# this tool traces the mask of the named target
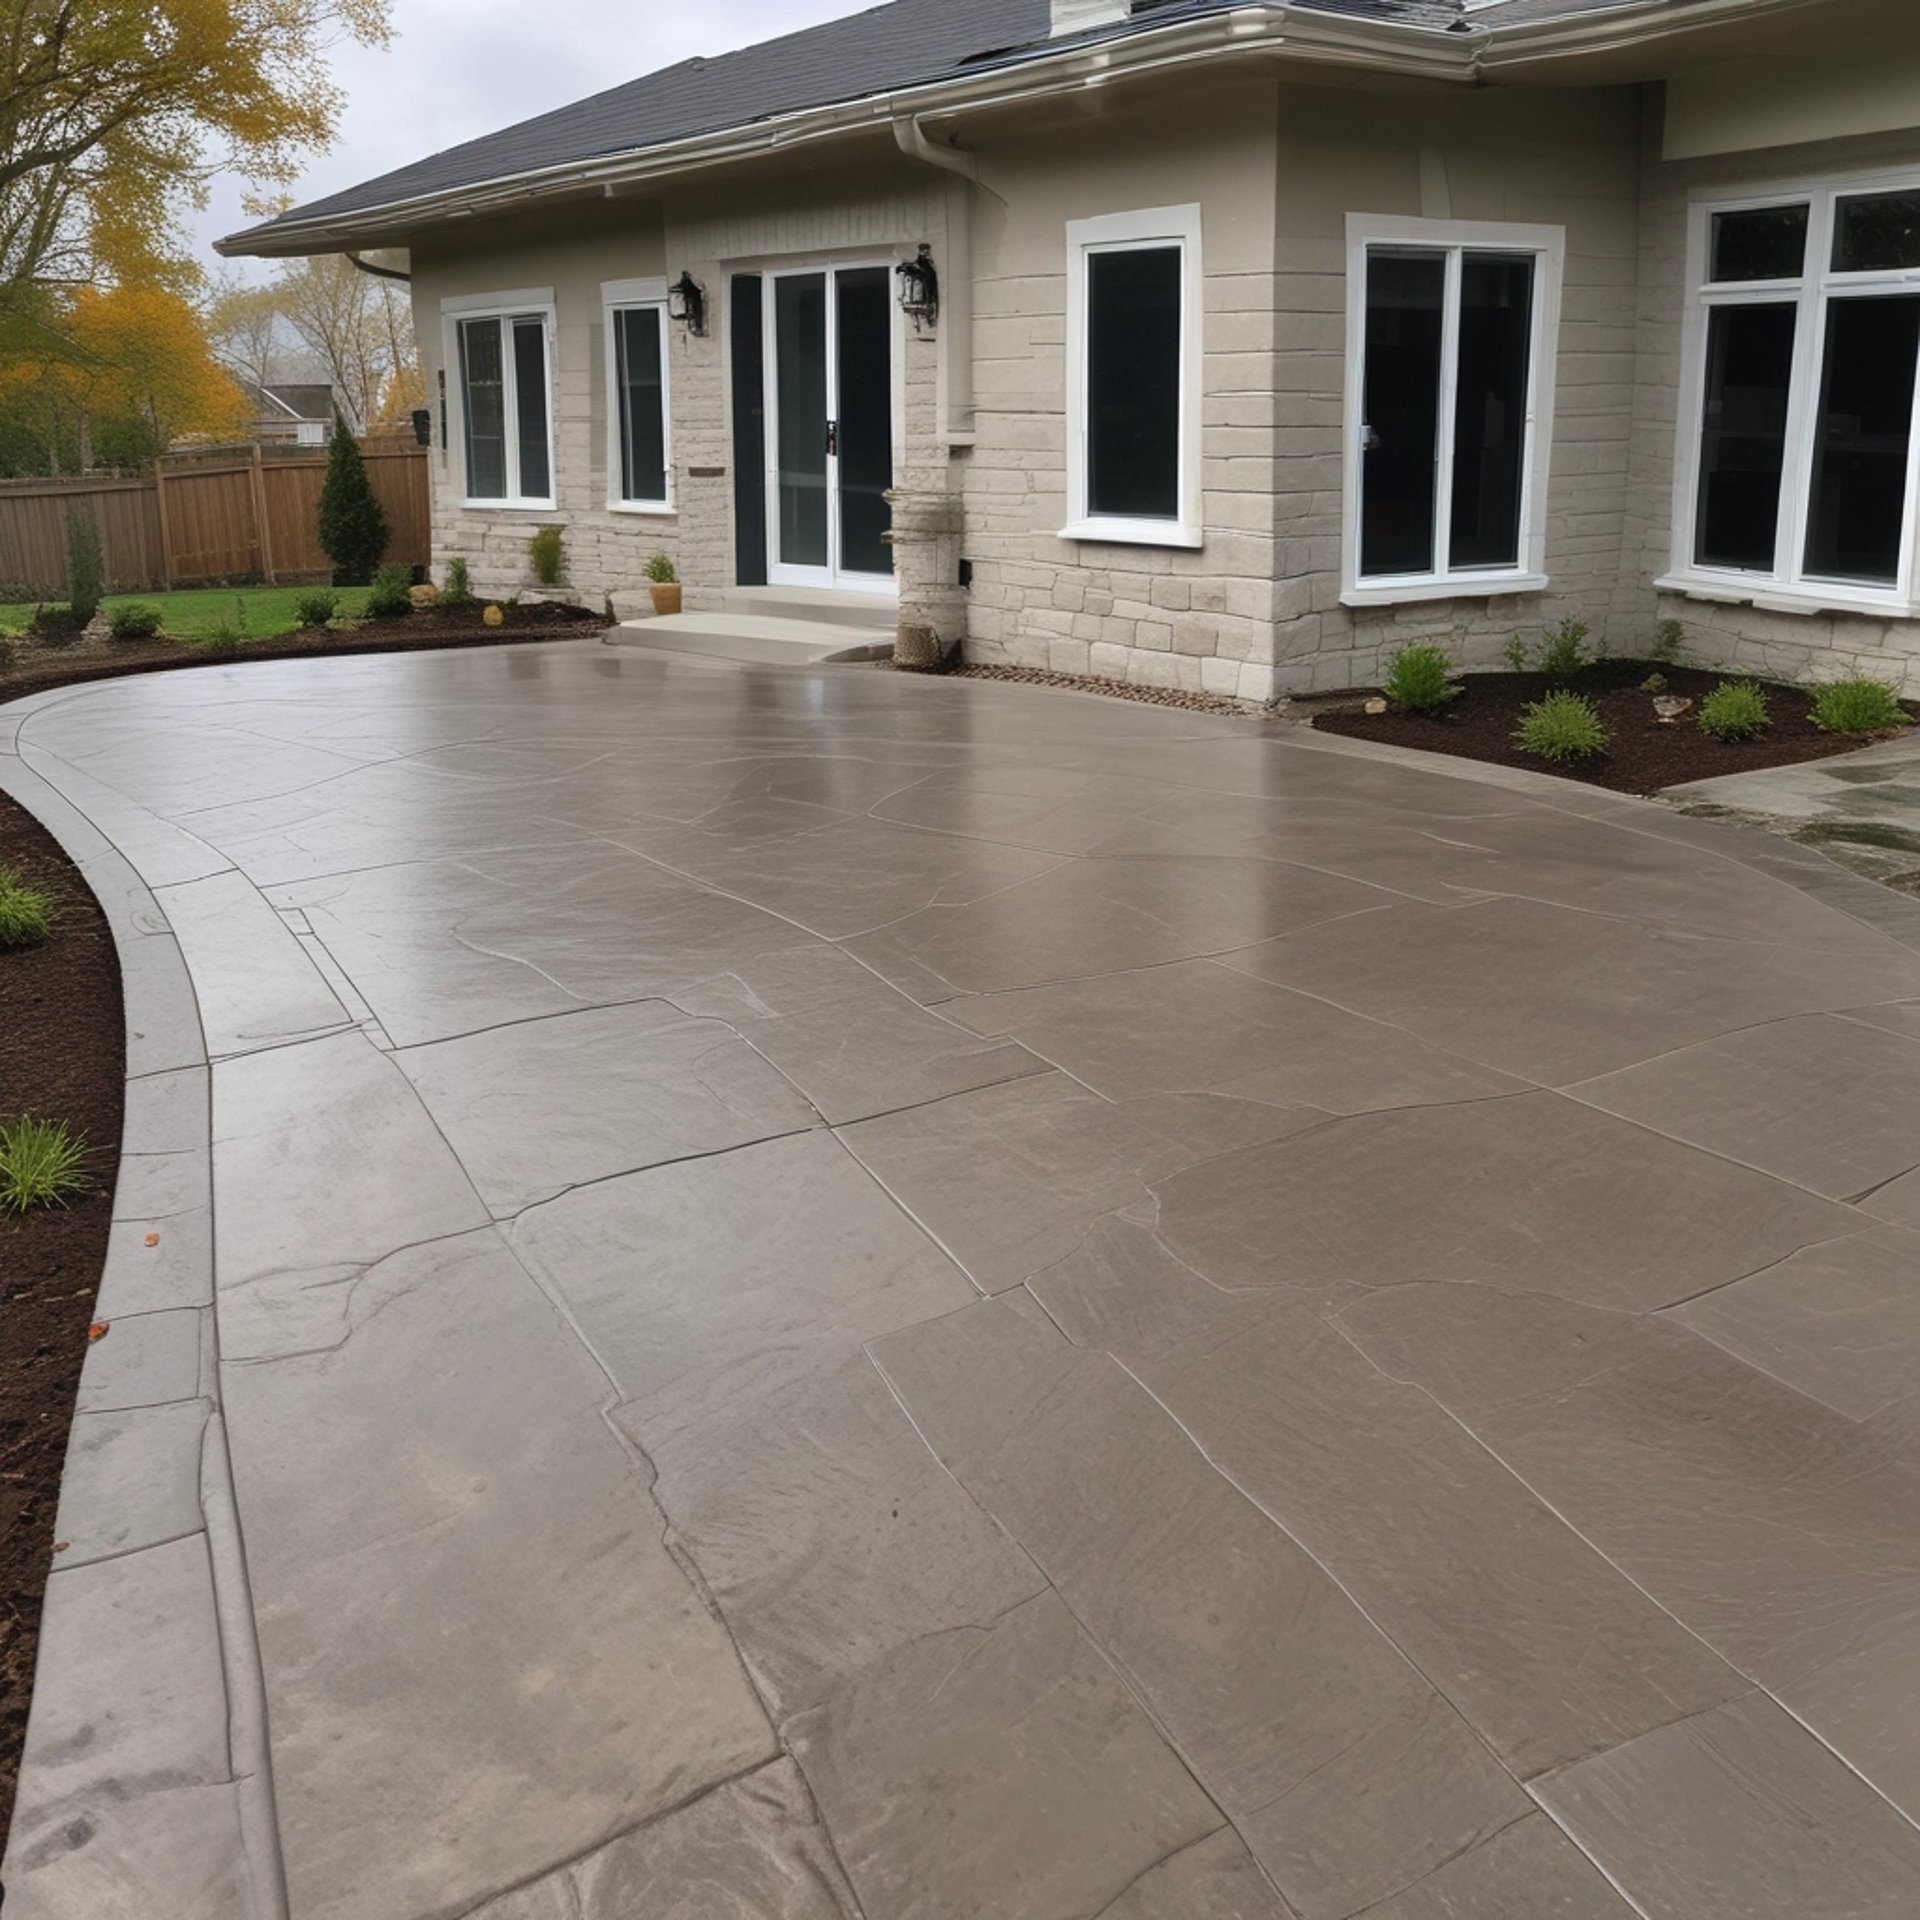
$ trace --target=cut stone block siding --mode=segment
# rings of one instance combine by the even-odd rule
[[[1509,641],[1577,615],[1612,652],[1644,651],[1662,617],[1681,619],[1692,659],[1787,678],[1869,671],[1920,692],[1920,623],[1843,614],[1777,613],[1655,592],[1669,564],[1688,194],[1693,190],[1920,160],[1920,135],[1884,135],[1675,166],[1661,159],[1661,89],[1411,90],[1391,97],[1218,73],[1145,83],[1066,115],[1054,104],[1011,109],[958,131],[980,174],[971,194],[975,430],[952,444],[941,410],[943,337],[899,319],[895,484],[956,495],[961,533],[901,563],[920,597],[944,593],[974,658],[1256,700],[1378,684],[1395,648],[1436,640],[1467,670],[1501,667]],[[441,304],[448,296],[551,286],[556,304],[556,508],[524,513],[463,505],[458,443],[433,459],[435,561],[463,553],[481,593],[532,592],[527,539],[549,522],[565,528],[568,591],[585,605],[642,610],[646,559],[665,551],[699,611],[737,583],[729,290],[732,273],[825,262],[908,259],[925,242],[945,272],[964,270],[948,220],[950,175],[904,155],[878,130],[857,162],[792,159],[777,173],[717,177],[517,223],[497,219],[414,248],[416,308],[431,391],[445,354]],[[1349,213],[1561,227],[1567,248],[1546,496],[1546,591],[1356,607],[1342,603]],[[1067,225],[1076,219],[1192,204],[1202,208],[1202,546],[1195,550],[1067,539]],[[608,509],[603,283],[687,272],[706,288],[706,336],[669,324],[675,512],[642,516]],[[972,591],[958,601],[954,548],[971,563]]]

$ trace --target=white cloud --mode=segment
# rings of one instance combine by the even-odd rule
[[[349,98],[339,137],[330,153],[316,159],[295,188],[297,200],[314,199],[687,58],[712,55],[863,10],[876,0],[708,0],[686,7],[650,0],[393,0],[395,40],[384,52],[345,45],[334,56],[335,75]],[[200,257],[211,262],[211,241],[249,223],[242,206],[244,184],[222,179],[191,228]],[[265,263],[237,263],[243,272],[265,272]]]

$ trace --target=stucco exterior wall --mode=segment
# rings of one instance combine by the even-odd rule
[[[1414,639],[1441,642],[1464,667],[1495,667],[1515,632],[1530,636],[1566,615],[1583,617],[1600,635],[1610,630],[1626,495],[1637,269],[1638,100],[1623,92],[1536,94],[1410,92],[1377,100],[1305,88],[1288,91],[1282,106],[1277,160],[1280,264],[1277,446],[1285,477],[1280,497],[1278,679],[1284,691],[1324,690],[1377,683],[1391,652]],[[1546,506],[1545,592],[1349,607],[1340,604],[1347,318],[1347,214],[1397,215],[1565,228],[1567,248]]]
[[[539,590],[528,560],[527,541],[544,524],[566,527],[568,596],[597,607],[614,581],[637,582],[646,557],[657,551],[678,554],[679,517],[640,516],[608,510],[602,283],[664,275],[666,258],[663,216],[658,204],[618,200],[594,209],[530,222],[492,223],[412,248],[414,317],[437,428],[431,458],[435,576],[456,553],[467,558],[476,589],[492,596]],[[448,370],[445,447],[439,430],[438,381],[448,357],[442,303],[451,297],[552,288],[556,309],[553,375],[554,511],[465,507],[457,372]],[[668,329],[675,377],[684,351],[679,328]]]
[[[958,335],[923,336],[897,316],[896,484],[958,493],[973,581],[966,619],[972,656],[1257,699],[1376,683],[1392,650],[1412,639],[1439,639],[1466,668],[1498,666],[1509,639],[1577,614],[1616,652],[1643,648],[1660,617],[1679,617],[1700,660],[1787,677],[1871,670],[1920,689],[1920,622],[1777,611],[1655,593],[1669,564],[1689,193],[1911,161],[1920,167],[1920,130],[1668,161],[1660,87],[1535,92],[1309,85],[1216,73],[986,117],[959,130],[981,173],[972,195],[974,437],[948,445],[940,370]],[[957,269],[948,174],[904,156],[879,128],[856,152],[700,176],[655,198],[618,198],[425,236],[413,247],[416,316],[432,393],[445,355],[442,302],[455,296],[551,287],[556,305],[554,510],[474,509],[461,504],[459,398],[450,381],[449,446],[434,451],[436,564],[459,552],[486,593],[534,591],[526,540],[548,522],[566,528],[570,596],[625,613],[644,606],[643,564],[657,550],[676,559],[693,609],[714,605],[736,582],[729,275],[826,259],[900,260],[927,242],[949,275]],[[1545,591],[1360,607],[1342,604],[1349,216],[1355,213],[1563,228],[1566,252],[1545,518]],[[1201,545],[1195,550],[1066,539],[1068,222],[1192,203],[1200,207],[1203,259]],[[711,326],[703,339],[670,325],[675,513],[642,517],[608,509],[603,283],[687,271],[707,287]]]
[[[1179,93],[1130,94],[1124,109],[1096,99],[1070,114],[1053,109],[1046,126],[969,129],[964,143],[979,156],[982,183],[975,214],[977,444],[963,462],[967,553],[975,564],[968,651],[977,658],[1262,700],[1273,697],[1273,633],[1279,598],[1275,518],[1280,404],[1272,392],[1276,342],[1273,148],[1278,94],[1271,84],[1242,80]],[[1067,509],[1066,329],[1069,221],[1191,204],[1200,206],[1205,284],[1201,551],[1060,539]]]
[[[1822,680],[1859,672],[1894,681],[1910,693],[1920,692],[1920,621],[1855,613],[1762,609],[1729,596],[1659,593],[1652,583],[1671,571],[1674,559],[1673,493],[1683,369],[1683,319],[1691,295],[1687,283],[1687,220],[1692,197],[1790,184],[1853,171],[1920,165],[1920,129],[1670,162],[1663,159],[1657,94],[1652,96],[1646,127],[1641,216],[1640,305],[1634,368],[1631,482],[1614,625],[1620,635],[1645,633],[1664,617],[1680,620],[1686,632],[1686,658],[1704,664],[1786,680]]]
[[[889,139],[857,166],[811,167],[797,162],[774,181],[731,182],[718,178],[669,197],[666,244],[676,278],[684,266],[707,288],[713,317],[707,337],[683,341],[676,362],[675,453],[681,479],[682,565],[690,607],[701,607],[736,581],[731,345],[728,285],[731,274],[825,260],[894,262],[911,257],[923,241],[946,257],[945,176],[902,157]],[[919,333],[895,310],[895,484],[910,476],[935,487],[951,485],[947,452],[939,438],[937,337]]]

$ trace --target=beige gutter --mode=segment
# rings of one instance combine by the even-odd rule
[[[373,235],[513,209],[545,197],[625,193],[647,184],[854,133],[1075,94],[1116,82],[1223,60],[1297,59],[1325,66],[1475,86],[1491,73],[1542,60],[1625,50],[1692,28],[1804,8],[1821,0],[1643,0],[1645,4],[1509,27],[1444,30],[1298,10],[1286,5],[1248,6],[1115,39],[1041,52],[1019,64],[809,110],[589,162],[569,163],[318,219],[269,223],[215,242],[223,256],[287,257],[365,247]]]

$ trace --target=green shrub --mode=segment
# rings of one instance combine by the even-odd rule
[[[1568,685],[1590,661],[1586,645],[1590,632],[1587,623],[1575,616],[1569,616],[1546,631],[1540,650],[1539,667],[1549,680],[1560,686]]]
[[[1452,662],[1442,648],[1428,644],[1410,644],[1399,649],[1392,657],[1385,680],[1385,690],[1389,697],[1405,710],[1424,713],[1438,709],[1464,691],[1453,675]]]
[[[528,548],[530,564],[537,579],[545,586],[552,587],[560,584],[565,564],[564,528],[557,526],[548,526],[540,529],[529,539]]]
[[[410,569],[399,565],[389,565],[381,568],[376,575],[366,601],[366,613],[376,619],[403,617],[412,613]]]
[[[674,561],[665,553],[655,553],[645,564],[643,571],[647,581],[658,584],[671,584],[678,579]]]
[[[83,1165],[86,1150],[84,1140],[72,1134],[64,1124],[23,1116],[0,1121],[0,1212],[23,1213],[35,1207],[66,1205],[69,1199],[87,1188]]]
[[[43,891],[28,885],[12,869],[0,868],[0,950],[18,949],[38,945],[49,936],[55,916],[53,898]]]
[[[372,489],[358,444],[342,420],[336,422],[318,507],[318,541],[333,562],[338,582],[350,585],[367,584],[387,549],[389,534],[387,519]]]
[[[1526,671],[1529,659],[1529,649],[1526,642],[1518,633],[1510,638],[1503,650],[1509,669],[1516,674]]]
[[[300,594],[295,600],[295,615],[298,626],[306,630],[324,629],[336,616],[340,603],[340,595],[331,589],[317,589]]]
[[[1908,719],[1893,685],[1858,676],[1832,683],[1820,689],[1814,700],[1810,716],[1815,727],[1839,734],[1866,734],[1904,725]]]
[[[154,638],[161,632],[162,615],[159,609],[146,604],[132,603],[117,607],[110,616],[110,628],[112,636],[116,641],[139,641]]]
[[[243,631],[230,622],[223,622],[201,635],[195,643],[204,652],[223,655],[237,653],[245,643],[247,637]]]
[[[1656,626],[1655,637],[1649,649],[1649,657],[1661,666],[1678,664],[1685,639],[1685,629],[1680,620],[1669,618],[1660,621]]]
[[[1758,686],[1746,681],[1722,682],[1702,699],[1699,714],[1699,728],[1722,742],[1738,742],[1756,738],[1772,724],[1766,697]]]
[[[69,582],[69,602],[75,628],[84,629],[96,615],[105,592],[105,572],[98,524],[90,508],[69,509],[67,520],[67,551]]]
[[[468,561],[462,556],[453,556],[447,563],[439,604],[451,608],[466,608],[476,603],[476,597],[472,589]]]
[[[1609,744],[1609,734],[1598,712],[1588,699],[1562,690],[1526,707],[1514,740],[1520,751],[1556,762],[1576,761],[1604,754]]]

